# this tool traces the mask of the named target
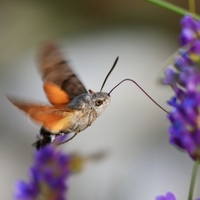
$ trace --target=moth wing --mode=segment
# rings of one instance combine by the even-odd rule
[[[11,103],[24,112],[31,118],[38,123],[42,125],[52,132],[58,132],[70,126],[71,124],[71,119],[73,116],[73,110],[68,108],[59,109],[52,106],[45,105],[41,105],[34,103],[26,102],[12,98],[8,97],[8,99]]]
[[[83,93],[87,93],[87,91],[84,86],[70,67],[63,57],[58,47],[55,43],[51,42],[46,42],[48,43],[43,44],[40,50],[39,57],[39,67],[42,77],[44,84],[44,89],[48,99],[54,105],[65,105],[75,97]],[[66,94],[66,96],[64,96],[64,91]],[[55,98],[53,96],[59,96]]]
[[[53,83],[49,82],[45,82],[43,87],[47,97],[49,99],[50,103],[57,106],[58,107],[63,107],[67,105],[70,101],[71,100],[68,94],[57,85]]]

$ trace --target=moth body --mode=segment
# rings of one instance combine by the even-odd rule
[[[73,132],[77,133],[80,132],[85,129],[92,124],[95,120],[105,109],[110,103],[110,97],[107,93],[103,92],[98,92],[96,93],[85,93],[78,96],[73,99],[67,106],[67,108],[73,109],[73,113],[68,121],[67,116],[60,121],[61,125],[55,125],[52,129],[48,129],[48,128],[44,126],[43,128],[44,128],[53,134],[57,135],[62,134],[67,134]]]

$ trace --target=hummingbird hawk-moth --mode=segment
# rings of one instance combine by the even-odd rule
[[[117,57],[112,67],[106,77],[101,87],[100,92],[94,92],[91,90],[87,90],[65,60],[58,47],[54,42],[50,42],[43,45],[40,51],[39,58],[39,69],[41,73],[44,84],[43,87],[49,102],[53,105],[45,105],[19,100],[15,98],[8,97],[10,102],[24,112],[31,118],[42,126],[38,135],[39,140],[34,143],[37,149],[42,148],[55,140],[56,136],[72,133],[74,133],[73,136],[60,144],[64,143],[72,139],[81,131],[85,129],[92,124],[95,120],[105,109],[110,103],[111,98],[110,95],[119,85],[126,81],[131,81],[155,104],[167,114],[169,112],[161,106],[136,82],[132,79],[126,78],[121,81],[116,85],[107,93],[102,91],[106,81],[112,71],[116,65],[119,57]]]
[[[74,134],[69,140],[76,136],[81,131],[85,129],[92,124],[95,120],[105,109],[110,103],[110,94],[105,92],[94,92],[91,90],[87,91],[84,86],[70,67],[63,57],[57,45],[53,42],[49,42],[44,44],[40,50],[39,59],[39,70],[42,76],[44,90],[49,101],[53,105],[41,105],[36,103],[19,100],[15,98],[9,97],[8,98],[10,102],[24,112],[36,122],[42,125],[38,136],[39,140],[33,144],[39,149],[54,141],[57,136],[65,134],[74,133]],[[118,59],[117,57],[114,66]]]

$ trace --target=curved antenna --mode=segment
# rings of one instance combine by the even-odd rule
[[[118,61],[119,57],[119,55],[115,60],[112,67],[108,73],[105,79],[104,80],[104,81],[101,87],[100,92],[101,92],[109,76],[115,67]]]
[[[161,106],[148,94],[147,93],[142,87],[133,80],[129,78],[125,78],[127,79],[124,79],[117,84],[117,85],[112,88],[108,94],[109,96],[113,91],[114,90],[121,84],[126,81],[130,81],[134,83],[148,98],[161,109],[168,114],[170,113]]]

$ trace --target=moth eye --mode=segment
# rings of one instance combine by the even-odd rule
[[[99,106],[103,104],[103,101],[101,100],[96,100],[95,102],[95,106]]]

